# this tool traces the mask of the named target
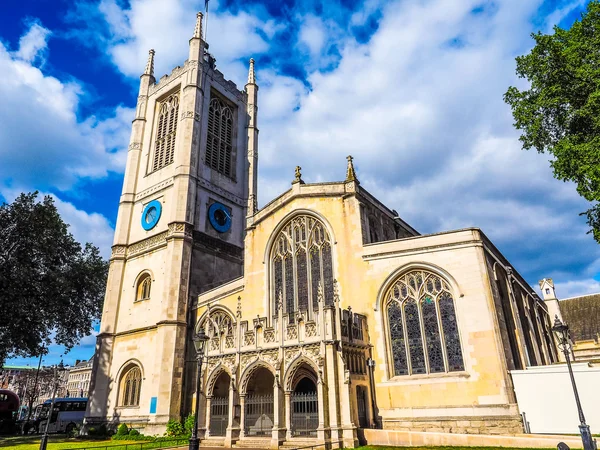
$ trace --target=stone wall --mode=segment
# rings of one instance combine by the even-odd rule
[[[489,434],[493,435],[518,434],[523,432],[523,426],[520,416],[511,416],[505,417],[492,416],[488,417],[436,417],[426,418],[420,417],[413,420],[406,419],[400,420],[383,420],[383,428],[389,430],[408,431],[450,433],[473,434]]]

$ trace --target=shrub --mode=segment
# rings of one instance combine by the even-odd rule
[[[108,432],[106,424],[102,424],[98,426],[93,426],[88,429],[88,435],[92,437],[104,437],[108,436],[109,432]]]
[[[173,419],[172,419],[168,421],[166,428],[166,436],[173,437],[181,436],[184,432],[184,428],[181,422]]]
[[[135,436],[139,436],[140,434],[140,432],[139,431],[135,429],[131,429],[128,434],[130,437]]]
[[[191,436],[194,425],[194,422],[195,418],[194,414],[189,414],[186,418],[184,422],[184,433]]]
[[[116,435],[121,436],[128,435],[129,431],[129,430],[126,424],[123,424],[119,425]]]

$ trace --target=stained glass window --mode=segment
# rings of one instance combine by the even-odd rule
[[[307,265],[307,260],[306,253],[304,249],[300,249],[296,254],[297,275],[298,281],[298,309],[302,311],[308,311],[308,288]]]
[[[423,322],[430,373],[436,373],[445,371],[443,354],[438,325],[437,314],[435,302],[431,296],[427,295],[421,300],[421,305],[423,317]]]
[[[409,350],[412,373],[417,374],[426,373],[425,357],[423,351],[423,346],[418,307],[415,301],[411,299],[405,303],[404,309],[406,324]]]
[[[312,304],[313,309],[317,309],[318,307],[317,301],[318,297],[318,282],[321,278],[321,261],[319,247],[313,246],[310,251],[311,276],[311,280]]]
[[[454,305],[453,299],[449,293],[444,292],[439,300],[440,312],[447,355],[449,371],[460,371],[464,370],[464,366],[462,353]]]
[[[394,376],[404,375],[408,375],[408,367],[406,355],[405,341],[403,329],[402,314],[401,307],[397,301],[391,301],[388,306],[388,315],[390,327],[390,333],[393,361]]]
[[[394,376],[413,374],[438,373],[448,371],[464,371],[464,364],[453,300],[448,283],[437,275],[423,270],[418,270],[404,274],[389,290],[387,296],[388,301],[387,314],[392,365]]]
[[[323,280],[325,303],[327,305],[333,305],[333,273],[331,252],[331,248],[329,244],[325,243],[322,248],[323,268]]]
[[[318,293],[318,285],[322,285],[326,304],[332,304],[334,295],[333,290],[334,281],[333,272],[331,240],[322,223],[312,216],[306,215],[301,215],[293,218],[283,227],[274,241],[272,257],[273,303],[275,303],[279,290],[283,286],[282,294],[285,307],[285,313],[292,317],[298,310],[309,311],[312,316],[312,310],[317,309]]]
[[[284,260],[285,270],[285,284],[286,306],[286,311],[288,314],[295,311],[294,292],[294,282],[293,265],[293,261],[291,257],[287,255]]]

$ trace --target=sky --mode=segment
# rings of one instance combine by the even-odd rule
[[[255,59],[259,88],[259,207],[289,188],[298,164],[307,183],[344,179],[347,155],[352,154],[361,184],[423,234],[474,226],[480,227],[535,289],[540,278],[553,277],[559,298],[600,291],[600,251],[580,214],[590,206],[576,194],[575,185],[553,179],[548,155],[521,150],[509,107],[501,99],[509,86],[528,87],[515,74],[515,58],[532,48],[531,32],[551,32],[554,25],[569,27],[585,9],[585,0],[391,0],[267,0],[209,0],[207,39],[219,69],[242,89],[246,81],[249,57]],[[157,79],[185,61],[197,11],[204,10],[204,0],[4,0],[0,20],[0,200],[11,202],[20,192],[36,190],[53,195],[61,214],[78,241],[95,243],[105,257],[109,257],[139,81],[150,48],[156,49],[155,72]],[[62,347],[52,346],[43,363],[53,364],[63,357],[67,365],[92,356],[97,328],[66,356]],[[7,363],[37,365],[36,359],[16,358]]]

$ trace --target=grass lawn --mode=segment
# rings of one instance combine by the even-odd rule
[[[95,440],[87,440],[68,438],[61,436],[50,436],[48,443],[47,449],[51,450],[74,449],[79,448],[132,443],[134,442],[129,441]],[[8,448],[16,450],[39,450],[41,436],[17,436],[15,437],[0,437],[0,448]],[[118,447],[114,447],[113,450],[118,450]],[[123,449],[126,447],[123,445]]]

